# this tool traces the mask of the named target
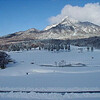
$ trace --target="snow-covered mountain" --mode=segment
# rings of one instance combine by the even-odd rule
[[[62,40],[67,39],[74,39],[87,38],[96,36],[100,36],[100,26],[94,24],[89,22],[81,22],[72,18],[66,17],[59,23],[55,24],[54,24],[46,27],[44,30],[40,31],[34,28],[24,31],[22,31],[11,34],[8,35],[3,37],[2,38],[0,38],[0,43],[4,43],[7,42],[8,44],[9,40],[11,43],[12,41],[16,42],[33,39],[64,39]],[[3,42],[2,39],[3,38]]]
[[[79,22],[79,21],[68,17],[67,15],[65,18],[63,18],[61,22],[56,24],[51,25],[46,27],[44,30],[47,30],[51,28],[55,27],[59,24],[64,24],[71,25],[72,22],[74,24]]]
[[[67,17],[65,17],[60,23],[51,25],[52,26],[47,26],[45,29],[46,32],[47,30],[47,34],[48,33],[50,37],[55,38],[53,37],[55,33],[56,35],[56,37],[60,39],[64,39],[69,38],[69,39],[78,38],[85,38],[95,36],[99,36],[100,34],[100,26],[94,24],[89,22],[81,22],[77,20]]]

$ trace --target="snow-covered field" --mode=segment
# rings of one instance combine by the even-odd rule
[[[33,91],[51,91],[55,92],[74,91],[100,91],[100,51],[98,50],[94,50],[93,52],[89,51],[89,53],[84,46],[82,53],[79,49],[77,49],[81,47],[78,47],[72,46],[70,52],[66,51],[61,51],[57,52],[53,51],[37,50],[39,49],[28,51],[8,52],[9,55],[14,59],[16,63],[12,63],[8,64],[6,69],[2,70],[0,70],[0,90],[7,91],[12,91],[8,93],[1,93],[0,91],[0,100],[67,100],[100,100],[100,93],[66,93],[62,95],[61,93],[37,93]],[[19,92],[13,93],[13,91],[32,91],[29,93],[25,93]],[[81,66],[81,65],[85,65],[86,66]]]

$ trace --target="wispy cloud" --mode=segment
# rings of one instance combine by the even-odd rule
[[[86,4],[82,7],[77,6],[67,5],[61,10],[61,13],[56,16],[53,16],[49,18],[49,22],[52,24],[60,22],[65,16],[70,16],[68,17],[74,18],[80,21],[88,21],[94,23],[98,25],[100,25],[100,4],[98,3],[90,3]]]

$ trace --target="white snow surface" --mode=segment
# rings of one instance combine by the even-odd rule
[[[95,49],[94,50],[93,52],[89,51],[84,47],[79,47],[71,46],[71,50],[70,52],[63,50],[65,51],[60,51],[58,52],[54,51],[50,51],[34,49],[30,51],[12,51],[7,53],[17,62],[8,64],[6,69],[2,70],[0,70],[0,90],[5,90],[5,91],[9,90],[12,91],[16,90],[25,91],[23,90],[32,91],[95,91],[100,90],[100,60],[99,62],[100,56],[100,51]],[[0,93],[0,100],[67,100],[85,100],[100,100],[100,93],[88,93],[76,94],[72,93],[70,94],[66,93],[65,95],[54,93],[46,94],[48,93],[37,93],[33,92],[27,93],[20,93],[22,92],[15,93],[12,92],[8,93]],[[77,66],[73,67],[69,66],[70,67],[56,67],[63,61],[67,64],[66,65],[70,64],[75,65],[79,63],[85,64],[86,66],[81,67]],[[48,65],[52,65],[54,67],[48,67]],[[84,49],[83,50],[81,53],[80,48]],[[55,64],[56,61],[57,66]],[[47,67],[45,66],[46,64],[47,66]]]
[[[52,24],[54,25],[49,25],[43,30],[48,30],[52,28],[57,26],[59,24]]]

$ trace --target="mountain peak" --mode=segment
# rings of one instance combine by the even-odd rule
[[[75,24],[79,22],[79,21],[73,18],[71,18],[68,16],[67,16],[62,19],[61,24],[73,24],[71,23]]]
[[[79,23],[79,21],[73,18],[68,17],[70,16],[65,16],[61,21],[60,23],[54,24],[48,26],[43,30],[48,30],[52,28],[57,26],[59,24],[63,24],[61,25],[67,24],[65,25],[72,26],[70,25]]]
[[[34,28],[30,28],[32,29],[28,29],[27,32],[37,32],[40,31]]]

